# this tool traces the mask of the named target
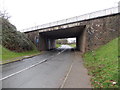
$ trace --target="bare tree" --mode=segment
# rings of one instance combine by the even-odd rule
[[[0,11],[0,17],[6,19],[7,20],[11,17],[7,12],[5,9],[4,11]]]

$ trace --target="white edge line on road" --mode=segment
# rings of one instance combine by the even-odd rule
[[[63,50],[57,54],[50,57],[39,62],[26,68],[14,73],[4,77],[0,79],[0,81],[4,80],[10,77],[20,73],[24,71],[34,67],[42,63],[47,61],[47,60],[52,58],[58,55],[59,55],[65,51],[67,49],[65,49]]]
[[[64,88],[64,86],[66,82],[71,71],[73,66],[73,61],[72,63],[66,76],[65,77],[63,82],[61,86],[60,87],[60,88]]]

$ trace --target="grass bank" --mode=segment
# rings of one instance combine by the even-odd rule
[[[2,56],[2,62],[7,63],[5,62],[10,62],[15,59],[19,57],[27,56],[32,55],[39,54],[40,52],[39,51],[35,49],[31,51],[21,52],[20,53],[11,51],[5,48],[0,45],[0,51],[3,51],[0,53]]]
[[[101,47],[96,50],[86,53],[83,57],[84,57],[85,65],[88,69],[89,73],[91,76],[91,82],[93,87],[98,88],[118,88],[120,84],[119,85],[118,78],[119,80],[118,75],[118,69],[119,69],[118,66],[118,47],[119,47],[118,44],[118,38],[113,40],[112,41],[105,45]]]
[[[59,48],[61,45],[62,44],[56,44],[56,48]]]
[[[77,47],[76,46],[76,44],[69,44],[69,46],[71,46],[73,48]]]

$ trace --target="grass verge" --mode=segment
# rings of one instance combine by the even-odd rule
[[[56,48],[59,48],[61,45],[62,44],[56,44]]]
[[[71,46],[73,48],[77,47],[76,46],[76,44],[69,44],[69,46]]]
[[[0,61],[4,63],[13,61],[14,59],[18,60],[15,58],[23,57],[24,56],[28,56],[35,55],[41,53],[39,51],[35,49],[31,51],[21,52],[20,53],[11,51],[5,48],[0,45],[0,49],[1,53],[0,53],[2,56],[2,60]],[[2,51],[1,52],[1,50],[2,50]]]
[[[89,52],[88,52],[85,54],[84,54],[83,58],[84,56],[85,65],[88,69],[89,73],[91,77],[91,83],[94,88],[118,88],[120,84],[119,85],[118,78],[119,80],[118,75],[118,69],[119,71],[118,64],[118,47],[120,47],[118,43],[118,38],[113,40],[112,41],[105,45],[101,47],[96,50]],[[114,84],[115,83],[117,84]]]

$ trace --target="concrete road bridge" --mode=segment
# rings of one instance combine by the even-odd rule
[[[76,48],[82,52],[86,52],[87,51],[92,50],[99,47],[100,46],[105,44],[111,40],[119,36],[118,31],[120,31],[120,11],[119,6],[117,7],[115,7],[99,11],[90,13],[88,14],[83,15],[70,18],[54,22],[53,22],[46,24],[22,30],[22,32],[24,32],[33,43],[37,46],[39,50],[49,50],[55,48],[55,41],[56,39],[69,38],[75,37],[76,39]]]

